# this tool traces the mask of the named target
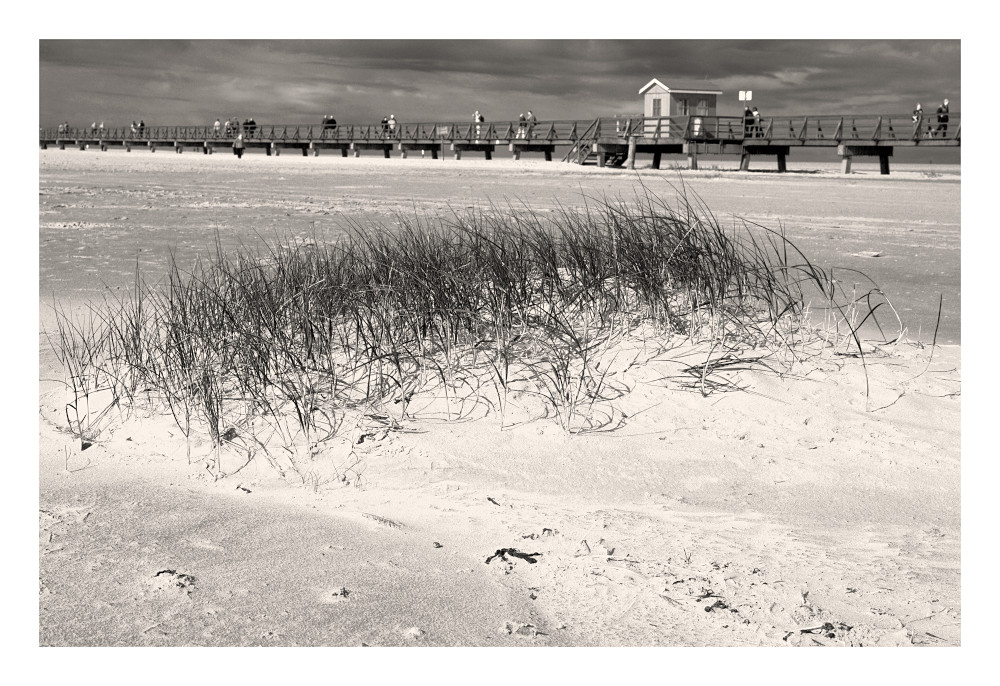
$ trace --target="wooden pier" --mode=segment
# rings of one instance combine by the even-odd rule
[[[471,123],[396,123],[392,129],[381,124],[341,125],[331,129],[322,125],[257,125],[218,132],[213,126],[149,126],[135,130],[130,127],[106,129],[93,128],[41,129],[40,148],[113,148],[158,150],[240,153],[249,148],[264,149],[268,155],[279,155],[284,150],[299,150],[302,156],[319,155],[321,151],[339,151],[342,157],[376,151],[388,159],[395,151],[403,158],[416,150],[437,160],[449,152],[458,160],[465,153],[483,153],[488,161],[498,149],[506,149],[516,161],[524,152],[540,152],[551,162],[558,148],[569,148],[562,158],[563,162],[634,168],[637,155],[652,154],[652,167],[659,169],[663,154],[686,154],[690,169],[697,169],[700,156],[740,155],[740,170],[749,170],[751,158],[775,158],[778,172],[786,172],[787,160],[796,148],[828,148],[841,158],[843,173],[850,173],[853,157],[878,157],[882,174],[890,174],[889,161],[896,147],[960,147],[961,117],[953,112],[946,124],[939,124],[933,112],[916,124],[909,115],[850,115],[765,117],[759,125],[745,127],[742,116],[627,117],[529,122],[512,121]]]

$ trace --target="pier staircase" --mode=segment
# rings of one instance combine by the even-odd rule
[[[593,144],[597,141],[600,131],[600,118],[596,118],[585,130],[582,134],[578,135],[575,129],[571,132],[571,136],[574,140],[569,150],[561,161],[574,163],[582,165],[587,164],[595,153],[593,151]]]

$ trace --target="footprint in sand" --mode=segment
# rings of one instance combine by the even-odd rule
[[[195,589],[196,578],[192,575],[173,569],[164,569],[157,572],[145,580],[146,587],[156,594],[175,595],[179,597],[191,596]]]
[[[499,632],[501,635],[514,635],[524,637],[534,637],[538,635],[539,631],[535,625],[530,623],[510,622],[506,622]]]
[[[352,595],[352,591],[344,587],[339,587],[333,590],[327,590],[321,593],[319,600],[320,603],[325,604],[336,604],[347,600]]]

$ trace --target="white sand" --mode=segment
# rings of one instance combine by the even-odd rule
[[[652,362],[622,379],[633,390],[615,405],[629,420],[614,433],[567,436],[549,419],[501,430],[495,416],[465,423],[415,422],[421,433],[380,432],[365,445],[359,486],[328,484],[316,491],[284,483],[261,461],[214,483],[199,462],[189,466],[184,440],[165,418],[109,423],[96,444],[84,452],[65,431],[64,390],[43,380],[40,401],[40,643],[47,645],[535,645],[626,646],[961,645],[960,544],[960,347],[900,344],[868,358],[869,397],[858,359],[827,354],[782,377],[756,372],[739,374],[743,392],[704,396],[678,382],[676,364]],[[192,154],[42,152],[42,201],[41,296],[55,290],[71,304],[101,291],[101,276],[114,288],[126,284],[139,246],[150,250],[144,265],[154,269],[171,243],[195,253],[213,239],[205,227],[219,226],[226,238],[287,223],[296,235],[327,222],[326,207],[385,219],[414,197],[424,211],[498,195],[505,190],[531,204],[560,193],[627,188],[627,174],[563,166],[556,175],[543,163],[316,158],[244,158],[250,165]],[[692,178],[704,196],[718,182],[724,212],[745,202],[762,215],[811,217],[811,226],[831,225],[831,216],[802,199],[825,191],[846,192],[838,175],[716,179],[704,170]],[[878,185],[870,205],[835,210],[849,236],[854,211],[888,229],[913,222],[909,200],[922,195],[957,201],[948,181],[896,170],[892,181],[859,174],[860,183]],[[925,211],[917,231],[952,236],[958,207]],[[501,547],[540,553],[536,562],[484,560]],[[185,588],[163,583],[164,569],[195,577]],[[42,344],[41,379],[60,378]],[[385,164],[420,168],[388,179]],[[877,228],[851,249],[870,244]],[[85,267],[67,274],[60,262]]]

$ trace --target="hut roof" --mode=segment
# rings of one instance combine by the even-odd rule
[[[656,84],[665,90],[669,92],[696,93],[707,94],[722,94],[723,90],[719,88],[716,84],[703,80],[683,81],[672,81],[673,85],[669,86],[654,78],[641,89],[638,94],[643,94]]]

